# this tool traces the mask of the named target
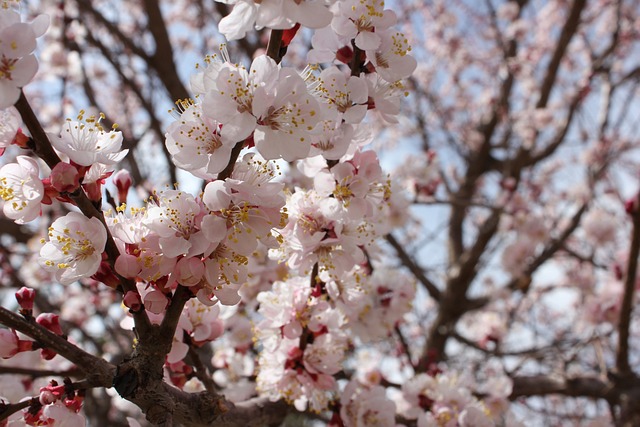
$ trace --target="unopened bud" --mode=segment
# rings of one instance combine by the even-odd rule
[[[35,290],[27,287],[23,287],[18,290],[15,294],[16,299],[21,308],[21,313],[22,310],[27,311],[30,313],[33,309],[34,301],[36,293]]]
[[[121,204],[126,203],[128,191],[132,183],[132,179],[130,174],[126,169],[121,169],[112,176],[113,183],[115,184],[118,191],[118,203]]]
[[[128,291],[124,296],[123,300],[123,304],[130,309],[131,312],[139,312],[142,306],[142,301],[140,296],[138,292],[134,291]]]
[[[61,162],[55,165],[51,172],[51,178],[50,182],[52,187],[59,192],[66,192],[70,193],[79,188],[79,181],[80,175],[78,169],[69,163]]]
[[[637,211],[638,209],[638,197],[637,195],[632,198],[627,200],[625,203],[625,210],[627,214],[631,215]]]
[[[63,335],[63,331],[59,322],[59,316],[55,314],[49,313],[41,313],[36,319],[37,323],[45,328],[58,335]]]
[[[11,144],[16,145],[20,147],[25,149],[29,148],[29,142],[30,138],[22,132],[22,129],[18,129],[17,133],[16,134],[11,143]]]
[[[150,312],[155,314],[159,314],[163,312],[166,308],[169,302],[166,296],[160,291],[154,290],[147,294],[144,299],[144,305],[146,309]]]

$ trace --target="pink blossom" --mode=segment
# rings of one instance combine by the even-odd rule
[[[375,67],[378,74],[386,81],[392,83],[410,76],[417,67],[417,61],[409,53],[411,49],[408,40],[403,33],[392,30],[376,33],[380,36],[381,42],[377,48],[370,48],[366,50],[367,57]]]
[[[323,70],[320,74],[318,80],[319,84],[316,89],[323,106],[330,112],[328,116],[340,122],[344,121],[349,124],[358,124],[363,120],[367,110],[368,88],[365,78],[353,76],[348,76],[343,72],[334,66]]]
[[[29,157],[23,156],[18,156],[15,163],[11,163],[0,168],[0,196],[4,200],[3,211],[6,216],[19,224],[32,221],[40,214],[41,202],[44,196],[44,187],[39,177],[39,169],[35,160]]]
[[[101,126],[100,122],[104,115],[97,118],[93,116],[88,117],[84,121],[84,111],[80,111],[77,121],[68,120],[63,126],[60,135],[51,137],[51,143],[56,149],[65,154],[76,164],[84,166],[91,166],[95,163],[101,163],[105,165],[112,165],[123,159],[129,150],[121,150],[123,138],[121,132],[114,129],[108,132]]]
[[[6,148],[12,143],[18,132],[22,121],[18,112],[14,107],[10,107],[0,111],[0,155],[2,155]]]
[[[56,426],[57,425],[68,427],[84,427],[86,423],[85,417],[66,405],[61,401],[59,400],[52,404],[47,405],[43,408],[43,415],[45,418],[53,420]]]
[[[289,161],[305,157],[309,152],[311,142],[308,134],[320,119],[318,103],[307,91],[307,87],[303,79],[292,69],[280,68],[273,59],[263,55],[254,60],[248,73],[244,67],[227,64],[222,65],[216,78],[215,88],[206,93],[202,108],[222,125],[222,138],[228,138],[233,142],[245,140],[255,129],[254,140],[256,147],[262,156],[267,159],[283,158]]]
[[[340,401],[341,402],[340,417],[346,427],[374,426],[375,427],[391,427],[395,426],[395,416],[396,408],[394,403],[386,397],[385,390],[382,386],[368,386],[360,384],[357,380],[351,380],[347,385],[342,393]]]
[[[130,173],[125,169],[119,169],[116,173],[112,175],[113,182],[117,189],[118,193],[118,202],[121,204],[126,203],[128,191],[132,183],[132,179]]]
[[[16,299],[22,310],[32,311],[34,302],[36,294],[34,289],[23,286],[18,290],[15,294]]]
[[[205,266],[200,258],[194,257],[184,257],[177,262],[175,272],[177,277],[176,278],[179,283],[184,286],[193,286],[198,284],[201,280],[205,271]]]
[[[161,292],[157,290],[153,290],[145,295],[143,301],[146,310],[152,313],[156,314],[160,314],[164,312],[169,303],[168,298]]]
[[[18,353],[19,348],[18,344],[19,340],[17,334],[12,330],[0,328],[0,357],[5,359],[10,358]]]
[[[36,38],[44,34],[49,24],[49,17],[45,15],[40,15],[30,24],[20,22],[20,15],[15,11],[0,7],[0,109],[7,108],[16,102],[20,95],[20,88],[26,85],[34,76],[38,67],[37,61],[32,53],[36,47]]]
[[[329,24],[333,15],[325,6],[334,1],[318,0],[264,0],[257,3],[252,0],[217,0],[234,6],[230,14],[222,19],[219,24],[219,31],[229,40],[244,38],[247,32],[254,27],[259,30],[265,27],[279,29],[292,28],[296,22],[311,28],[320,28]]]
[[[221,136],[224,131],[218,123],[204,112],[201,104],[190,104],[182,113],[179,120],[170,125],[167,130],[165,143],[174,163],[179,167],[192,173],[197,176],[208,179],[212,179],[225,168],[230,158],[232,149],[236,141]]]
[[[337,34],[354,40],[357,47],[363,50],[372,49],[377,49],[381,42],[379,35],[380,32],[396,24],[397,20],[396,14],[391,10],[383,8],[385,4],[383,0],[344,0],[339,3],[339,11],[334,17],[332,21],[331,26]]]
[[[39,261],[45,270],[52,272],[60,283],[67,285],[79,279],[88,277],[94,274],[99,268],[106,242],[107,234],[104,225],[96,218],[88,218],[78,212],[71,212],[63,217],[57,219],[49,228],[48,241],[43,240],[44,244],[40,251],[40,257]]]
[[[199,228],[200,215],[201,207],[192,195],[178,190],[166,190],[156,194],[157,204],[149,203],[144,220],[144,225],[159,236],[159,245],[165,255],[169,257],[176,257],[180,255],[193,256],[207,251],[211,245],[204,233]]]

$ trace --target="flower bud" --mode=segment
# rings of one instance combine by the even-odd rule
[[[24,286],[15,293],[16,299],[21,308],[21,313],[23,309],[24,310],[30,313],[33,309],[34,301],[36,295],[35,290]]]
[[[18,129],[17,133],[16,134],[11,143],[12,144],[25,149],[29,148],[29,142],[30,138],[22,132],[22,129]]]
[[[201,280],[205,271],[205,267],[202,261],[194,256],[190,258],[183,258],[177,263],[178,277],[177,281],[182,285],[188,287],[197,285]]]
[[[160,291],[154,290],[147,294],[144,298],[144,305],[146,309],[150,312],[155,314],[159,314],[163,312],[166,308],[169,302],[166,296]]]
[[[59,316],[55,314],[49,313],[41,313],[36,319],[37,323],[45,328],[58,335],[63,335],[63,331],[59,322]]]
[[[118,203],[121,204],[126,203],[128,191],[132,183],[132,179],[130,173],[124,169],[119,169],[116,173],[112,175],[112,179],[118,191]]]
[[[103,283],[111,288],[116,289],[120,286],[120,279],[115,275],[110,266],[108,262],[102,261],[99,266],[98,271],[93,275],[91,277],[96,280]]]
[[[40,403],[43,405],[47,405],[53,403],[57,400],[56,396],[50,391],[46,389],[43,389],[40,394],[39,399]]]
[[[138,263],[138,258],[132,255],[127,254],[123,254],[118,257],[114,265],[116,272],[126,278],[134,278],[140,273],[141,269]]]
[[[124,305],[129,308],[131,312],[137,312],[141,309],[142,305],[142,301],[140,296],[138,292],[132,291],[128,291],[124,296],[123,301]]]
[[[18,353],[18,339],[17,335],[14,331],[2,328],[0,331],[0,357],[5,359],[13,357],[14,355]]]
[[[79,181],[80,175],[78,169],[69,163],[61,162],[55,165],[51,172],[51,177],[50,182],[52,187],[59,192],[66,192],[70,193],[79,188]]]

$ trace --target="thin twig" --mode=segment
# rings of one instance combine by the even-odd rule
[[[640,208],[636,208],[632,214],[633,220],[632,237],[629,250],[628,260],[620,313],[616,366],[619,373],[628,373],[631,371],[629,363],[629,332],[636,280],[637,275],[638,259],[640,252]],[[640,204],[640,191],[636,201],[638,207]]]

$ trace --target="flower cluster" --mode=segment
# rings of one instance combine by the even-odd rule
[[[349,271],[355,266],[366,262],[363,248],[372,244],[384,228],[381,224],[386,217],[390,184],[382,179],[382,173],[375,153],[371,151],[356,151],[353,155],[344,157],[342,161],[330,168],[325,164],[320,168],[305,170],[309,174],[314,174],[313,190],[298,189],[287,201],[287,211],[289,215],[289,221],[282,231],[283,243],[280,248],[281,259],[286,261],[289,267],[301,274],[308,272],[315,263],[319,264],[321,278],[326,281],[335,278]]]
[[[342,363],[347,345],[346,335],[341,331],[342,317],[325,299],[313,295],[307,278],[297,277],[284,282],[275,282],[272,291],[259,293],[258,300],[261,304],[258,312],[265,317],[256,327],[258,338],[263,348],[259,360],[260,368],[257,379],[258,390],[263,394],[275,400],[282,398],[293,403],[298,410],[303,411],[308,407],[311,411],[320,412],[327,408],[332,393],[337,390],[337,384],[333,376],[342,369]]]
[[[135,278],[154,283],[158,289],[166,291],[177,283],[190,288],[204,304],[213,304],[219,301],[227,305],[237,304],[240,300],[238,289],[247,279],[247,268],[248,258],[260,242],[273,245],[277,242],[271,233],[272,229],[282,226],[286,216],[281,210],[284,204],[283,183],[271,182],[278,172],[271,164],[250,152],[239,160],[232,175],[224,181],[219,180],[208,183],[200,200],[181,190],[164,190],[154,195],[149,201],[146,209],[132,209],[130,215],[117,211],[109,220],[110,229],[120,248],[121,255],[116,262],[116,271],[126,277]]]
[[[40,263],[44,269],[54,274],[57,280],[63,284],[70,284],[79,279],[93,275],[99,268],[107,238],[107,232],[101,221],[96,218],[88,218],[77,212],[71,212],[63,217],[57,219],[49,228],[48,241],[43,240],[44,244],[40,251]]]
[[[49,24],[49,17],[45,15],[40,15],[31,23],[21,22],[19,13],[8,8],[0,8],[0,109],[4,109],[14,104],[19,98],[21,90],[35,75],[39,65],[33,53],[36,47],[36,39],[45,33]]]
[[[399,411],[409,419],[417,419],[417,425],[421,427],[432,427],[445,425],[465,427],[469,426],[485,426],[489,427],[499,425],[521,426],[507,411],[507,403],[506,399],[511,392],[511,382],[503,375],[496,375],[484,385],[487,390],[487,394],[484,400],[480,400],[472,395],[473,385],[468,378],[451,371],[446,373],[440,372],[433,376],[426,374],[419,374],[404,383],[402,389],[403,395],[399,403]]]
[[[133,328],[135,315],[144,314],[153,325],[161,325],[178,292],[187,296],[165,362],[169,380],[182,390],[193,391],[212,386],[196,380],[187,354],[195,348],[217,341],[211,363],[216,369],[212,379],[232,401],[241,401],[257,394],[290,402],[299,410],[323,411],[332,408],[346,426],[394,419],[395,408],[380,386],[364,386],[355,381],[348,384],[341,399],[338,376],[353,340],[370,341],[387,337],[411,307],[416,285],[407,276],[383,267],[373,270],[368,250],[401,219],[403,208],[391,195],[391,179],[383,174],[376,152],[364,148],[372,139],[366,116],[372,110],[386,122],[395,122],[400,98],[405,95],[402,82],[417,66],[404,35],[392,29],[397,17],[378,0],[265,0],[260,2],[235,0],[232,13],[221,21],[220,30],[230,39],[240,38],[251,28],[287,29],[282,49],[291,41],[300,25],[317,29],[310,58],[317,57],[327,66],[313,65],[301,71],[279,64],[281,59],[259,54],[248,67],[232,63],[223,47],[221,60],[212,55],[190,80],[194,98],[179,100],[173,112],[177,119],[167,127],[164,144],[175,166],[203,180],[201,193],[194,195],[178,188],[149,192],[142,207],[127,207],[131,176],[114,168],[127,154],[120,130],[103,128],[104,115],[92,116],[81,111],[75,120],[67,119],[59,133],[49,135],[50,143],[60,158],[46,158],[50,173],[34,159],[23,155],[0,169],[0,192],[5,216],[21,224],[38,218],[43,204],[72,203],[88,214],[87,201],[93,203],[88,217],[74,209],[53,222],[38,256],[41,267],[64,286],[88,278],[125,292],[121,300],[131,316],[122,318],[121,327]],[[43,17],[32,23],[0,26],[0,93],[14,94],[35,73],[35,38],[45,30]],[[53,384],[41,392],[42,407],[29,410],[30,422],[43,424],[48,418],[79,425],[80,396]],[[19,116],[14,109],[6,109],[0,133],[0,151],[21,137]],[[0,331],[0,340],[6,345],[0,356],[10,357],[33,348],[13,331]],[[103,197],[114,208],[100,215],[105,180],[112,176],[118,197]],[[36,322],[61,336],[58,316],[40,315]],[[279,179],[280,167],[300,176],[297,184]],[[21,70],[22,82],[3,68]],[[44,359],[56,356],[54,351],[42,348]],[[7,14],[1,25],[15,21],[16,16]],[[325,34],[332,42],[326,45],[318,38]],[[10,58],[6,46],[16,50]]]
[[[329,296],[346,318],[348,329],[363,342],[387,338],[401,321],[403,317],[411,308],[412,302],[415,296],[416,288],[414,279],[405,273],[396,269],[386,268],[376,268],[371,275],[365,274],[361,268],[357,268],[348,274],[342,275],[339,279],[327,283],[327,291]]]

